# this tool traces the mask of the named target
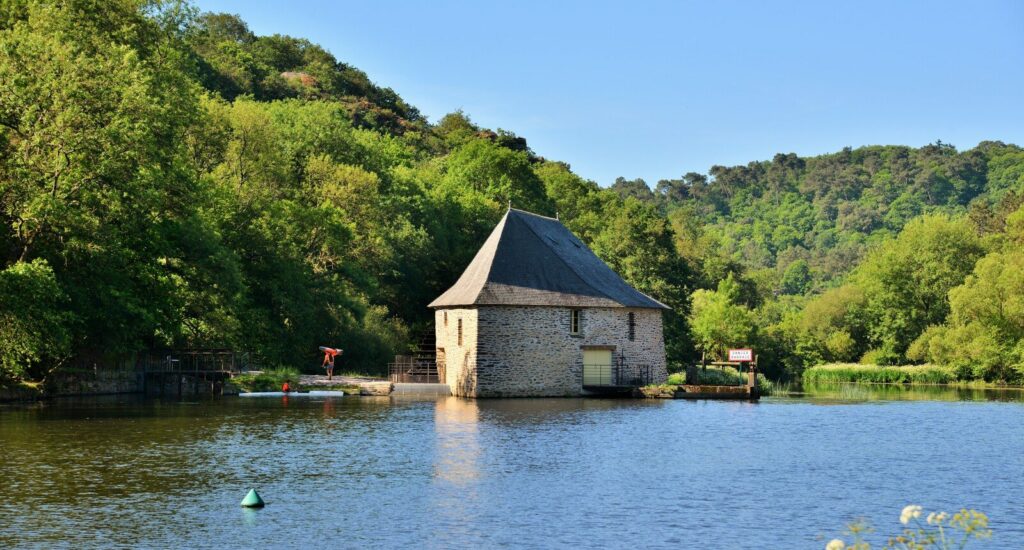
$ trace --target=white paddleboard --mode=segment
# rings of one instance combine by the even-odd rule
[[[279,391],[263,392],[252,392],[238,393],[239,397],[320,397],[338,397],[346,395],[343,391],[332,391],[326,390],[318,391],[314,391],[304,392],[289,392],[287,393]]]

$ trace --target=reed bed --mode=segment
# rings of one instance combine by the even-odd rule
[[[957,380],[956,370],[936,365],[883,366],[856,364],[833,363],[820,365],[809,368],[804,371],[802,379],[804,384],[857,383],[943,384],[953,383]]]

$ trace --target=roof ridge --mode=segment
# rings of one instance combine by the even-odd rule
[[[476,297],[483,291],[491,277],[492,272],[495,268],[495,264],[494,260],[501,245],[505,238],[505,225],[507,225],[508,215],[513,209],[510,206],[509,209],[502,217],[492,231],[491,235],[498,231],[498,239],[494,246],[494,249],[487,266],[484,281]]]
[[[513,212],[521,213],[544,219],[556,221],[561,221],[556,217],[551,217],[521,209],[509,208],[508,212]]]
[[[508,215],[511,210],[511,206],[508,211],[502,217],[492,230],[484,244],[489,240],[491,236],[497,233],[497,239],[495,243],[491,254],[487,264],[487,268],[483,282],[477,294],[478,299],[480,293],[482,293],[488,282],[495,267],[495,261],[499,249],[504,239],[508,220]],[[482,245],[478,252],[482,251],[483,247]]]

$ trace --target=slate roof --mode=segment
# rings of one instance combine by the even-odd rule
[[[427,307],[434,308],[488,305],[528,305],[586,307],[618,307],[664,309],[670,308],[631,287],[557,220],[520,210],[510,209],[495,228],[456,283]]]

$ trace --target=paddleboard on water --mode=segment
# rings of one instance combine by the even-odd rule
[[[252,392],[238,393],[239,397],[281,397],[285,396],[292,397],[338,397],[346,395],[343,391],[337,391],[323,390],[321,391],[295,392],[283,392],[279,391],[263,392]]]

